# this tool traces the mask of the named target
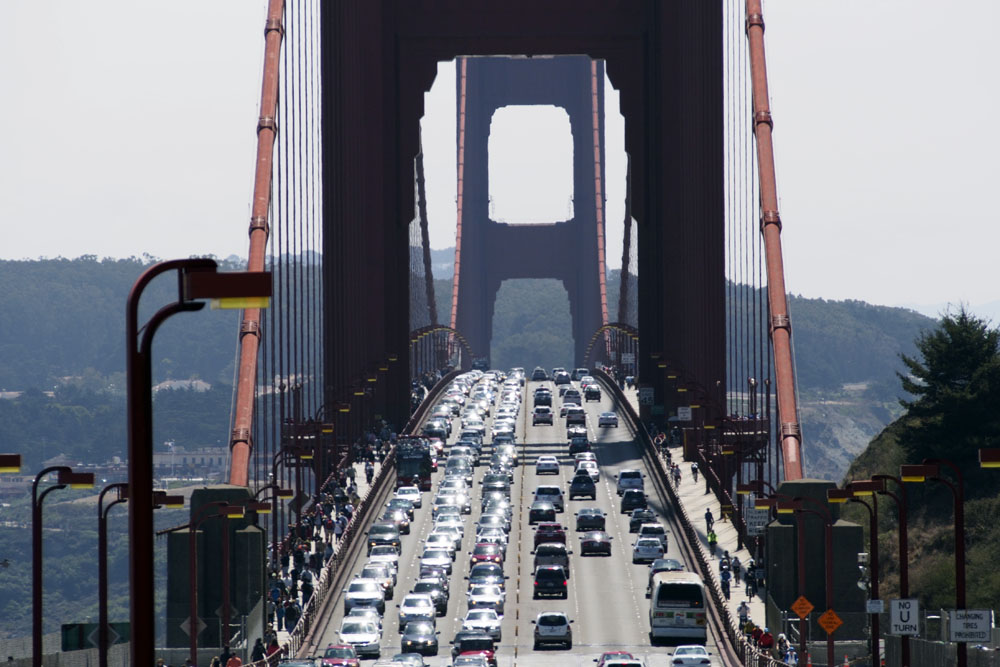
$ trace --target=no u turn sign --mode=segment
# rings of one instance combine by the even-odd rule
[[[919,603],[917,599],[895,599],[890,601],[890,633],[894,635],[919,635]]]

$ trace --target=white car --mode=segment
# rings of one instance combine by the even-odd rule
[[[577,403],[572,401],[564,401],[560,408],[560,418],[566,417],[567,412],[571,407],[578,408],[581,406]]]
[[[339,633],[340,643],[351,645],[359,656],[368,655],[378,658],[380,654],[381,633],[376,624],[368,620],[344,618]]]
[[[553,504],[558,512],[564,511],[564,501],[562,491],[559,486],[552,486],[547,485],[536,487],[534,494],[534,501],[539,502],[549,502]]]
[[[448,575],[450,576],[452,572],[452,557],[446,549],[430,548],[426,548],[423,552],[420,559],[420,564],[443,567]]]
[[[389,569],[391,574],[395,577],[398,571],[399,555],[395,548],[390,545],[378,545],[372,548],[367,561],[374,564],[381,564],[386,565]]]
[[[699,666],[711,664],[711,655],[703,645],[681,645],[675,649],[670,661],[671,665],[695,665]]]
[[[414,508],[420,508],[422,504],[421,492],[417,486],[403,486],[396,489],[395,497],[411,501]]]
[[[622,469],[616,476],[617,480],[616,488],[616,492],[620,497],[627,489],[635,489],[644,490],[644,476],[639,470],[631,469]]]
[[[536,474],[559,474],[559,464],[558,460],[555,456],[543,455],[536,460]]]
[[[347,614],[354,606],[371,607],[377,609],[380,613],[384,613],[385,605],[384,589],[381,582],[374,579],[354,579],[344,591],[344,610]]]
[[[495,611],[499,614],[502,614],[505,601],[505,595],[503,589],[497,585],[472,585],[467,594],[467,600],[469,609],[491,609]]]
[[[537,649],[544,644],[563,644],[567,649],[572,649],[572,633],[570,625],[571,621],[561,612],[542,612],[531,622],[535,624],[533,649]]]
[[[451,539],[453,543],[453,549],[460,552],[463,538],[462,532],[457,528],[450,526],[436,526],[429,535],[428,540],[432,537],[443,535]]]
[[[599,427],[613,427],[618,428],[619,422],[617,414],[613,412],[603,412],[599,415],[598,424]]]
[[[596,454],[591,451],[586,452],[580,452],[574,455],[574,459],[578,465],[582,461],[596,461]]]
[[[425,541],[425,548],[443,549],[447,551],[451,554],[452,560],[455,560],[457,550],[454,536],[449,533],[431,533]]]
[[[354,607],[345,615],[344,620],[349,618],[353,620],[364,620],[374,623],[381,632],[382,628],[382,617],[377,610],[371,607]]]
[[[464,537],[465,527],[465,523],[459,514],[447,514],[439,516],[435,521],[434,530],[445,529],[457,532],[459,541]]]
[[[406,595],[403,599],[399,607],[399,626],[401,630],[411,621],[427,621],[434,624],[436,620],[436,608],[430,595],[424,594],[416,594],[412,593]]]
[[[663,558],[664,550],[662,542],[657,537],[644,537],[638,539],[634,545],[632,560],[633,563],[649,563],[659,558]]]
[[[496,642],[501,642],[501,619],[494,609],[470,609],[462,622],[462,630],[475,630],[482,631],[489,635]]]
[[[600,470],[596,461],[590,460],[579,461],[576,468],[576,472],[585,471],[595,483],[599,481],[600,477]]]

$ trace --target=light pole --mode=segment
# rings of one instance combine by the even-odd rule
[[[900,598],[905,599],[909,598],[908,577],[908,549],[907,526],[907,509],[908,505],[906,489],[902,479],[891,475],[879,474],[872,476],[872,481],[882,482],[882,488],[877,492],[891,498],[896,504],[898,512],[898,528],[899,532],[898,551],[900,582]],[[910,662],[910,650],[909,635],[900,636],[901,644],[901,660],[903,665],[908,666]],[[891,481],[895,483],[899,491],[899,495],[885,488],[885,481]]]
[[[271,293],[271,274],[266,272],[217,273],[217,263],[211,259],[183,259],[161,262],[150,266],[137,280],[130,291],[126,308],[128,447],[129,517],[130,640],[130,658],[133,665],[152,665],[155,659],[155,589],[153,520],[152,375],[151,351],[153,337],[163,322],[176,313],[200,310],[205,304],[198,299],[211,299],[221,308],[266,307]],[[176,301],[161,308],[140,328],[139,323],[139,304],[142,293],[155,277],[176,270],[178,281],[178,297]]]
[[[954,505],[956,610],[966,610],[966,585],[964,518],[964,483],[961,471],[954,463],[945,459],[924,459],[921,465],[901,465],[900,476],[904,482],[923,482],[928,479],[939,482],[948,487],[952,494]],[[967,667],[967,646],[965,642],[957,642],[956,649],[957,667]],[[957,477],[957,485],[940,476],[940,468],[943,465],[950,468]]]
[[[44,469],[36,475],[32,485],[32,563],[33,632],[32,649],[33,667],[42,667],[43,602],[42,589],[43,580],[42,573],[43,560],[42,545],[42,504],[45,498],[50,492],[70,486],[72,488],[92,488],[94,484],[94,473],[77,473],[67,466],[52,466]],[[38,495],[38,486],[42,479],[53,472],[57,473],[57,483],[47,488]]]
[[[272,483],[260,488],[254,496],[255,500],[259,499],[261,494],[269,490],[273,491],[271,498],[271,505],[266,512],[258,510],[258,513],[270,513],[272,520],[272,559],[271,564],[272,568],[277,567],[278,519],[278,498],[285,499],[294,497],[294,490],[283,488],[277,484],[275,475],[272,472]]]
[[[99,667],[108,667],[109,622],[108,615],[108,575],[107,514],[113,506],[127,501],[128,483],[116,483],[105,487],[101,491],[98,498],[98,557],[99,579],[98,583],[99,605],[99,624],[98,628],[99,636],[98,646],[99,650]],[[113,490],[117,492],[117,497],[105,507],[104,503],[105,495]]]
[[[878,508],[876,492],[884,490],[884,482],[871,480],[854,481],[847,484],[846,489],[852,496],[847,500],[864,506],[869,514],[869,574],[872,600],[880,600],[879,587],[879,558],[878,535]],[[872,612],[870,621],[871,627],[873,664],[878,664],[881,657],[880,628],[879,612]],[[872,505],[864,501],[863,497],[871,497]]]

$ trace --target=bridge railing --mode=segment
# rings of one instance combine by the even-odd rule
[[[253,667],[272,667],[287,656],[297,656],[304,648],[311,645],[312,633],[324,619],[328,610],[330,594],[341,584],[344,571],[343,564],[350,560],[358,533],[363,531],[386,488],[391,485],[394,473],[396,449],[392,447],[383,461],[376,476],[361,500],[338,544],[333,556],[325,563],[319,574],[313,594],[303,609],[300,618],[279,651],[261,661],[250,663]],[[429,392],[403,429],[403,434],[417,434],[420,426],[433,405],[459,372],[454,371],[445,375]]]
[[[743,665],[758,667],[777,667],[785,664],[757,648],[747,639],[729,609],[719,584],[711,574],[712,565],[701,548],[698,533],[679,498],[667,472],[665,461],[628,398],[610,375],[600,369],[595,369],[594,373],[613,394],[632,426],[645,451],[653,473],[667,493],[673,506],[675,518],[684,534],[696,562],[697,568],[711,597],[713,607],[719,619],[719,630],[724,633],[730,647]]]

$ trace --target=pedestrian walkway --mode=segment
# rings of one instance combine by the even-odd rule
[[[670,447],[672,461],[681,465],[681,484],[672,484],[688,518],[699,538],[699,543],[692,547],[702,549],[707,561],[713,564],[709,572],[721,589],[720,573],[718,565],[720,556],[728,550],[730,557],[738,557],[744,572],[752,556],[746,547],[738,548],[738,533],[732,522],[722,520],[721,504],[713,492],[708,489],[701,474],[695,482],[688,462],[683,461],[682,446]],[[757,595],[747,596],[741,575],[740,584],[731,583],[731,594],[728,607],[734,622],[739,620],[738,608],[743,601],[747,602],[750,610],[749,620],[759,625],[765,625],[765,589],[758,586]],[[714,558],[709,547],[705,513],[709,508],[715,520],[714,529],[718,540]],[[637,414],[639,409],[637,389],[626,389],[625,393]]]

